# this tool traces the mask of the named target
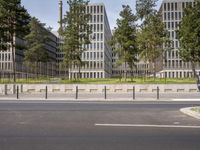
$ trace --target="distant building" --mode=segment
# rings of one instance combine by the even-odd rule
[[[179,52],[180,44],[178,39],[177,36],[176,30],[178,30],[180,21],[184,15],[184,8],[188,6],[187,5],[191,4],[193,7],[195,3],[194,0],[163,0],[160,10],[160,13],[161,11],[163,17],[163,21],[165,25],[165,28],[169,31],[170,35],[170,39],[172,42],[171,46],[173,50],[167,51],[164,53],[163,66],[163,70],[160,72],[161,76],[161,77],[172,78],[183,78],[192,77],[191,63],[189,62],[183,62],[181,58],[180,57]],[[197,68],[198,67],[197,71],[200,73],[199,66],[198,64]]]
[[[14,41],[16,45],[16,47],[18,48],[14,49],[14,56],[12,54],[12,52],[10,47],[9,45],[8,50],[4,51],[1,51],[0,49],[0,65],[1,75],[12,74],[13,72],[13,61],[12,57],[13,57],[15,57],[15,61],[16,67],[15,65],[16,71],[16,75],[18,76],[22,76],[22,74],[29,73],[30,73],[30,68],[25,65],[24,62],[24,50],[20,48],[25,47],[25,40],[21,39],[20,39],[16,37]],[[49,41],[46,43],[45,48],[45,49],[48,53],[49,57],[49,62],[46,64],[42,64],[41,62],[40,69],[43,74],[47,74],[56,75],[56,53],[58,46],[58,38],[53,33],[49,32]],[[34,73],[32,70],[31,73]]]

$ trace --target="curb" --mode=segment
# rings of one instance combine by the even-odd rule
[[[193,108],[197,108],[195,107],[187,107],[189,108],[184,108],[180,109],[181,112],[187,115],[200,120],[200,113],[198,113],[194,111],[192,111]]]

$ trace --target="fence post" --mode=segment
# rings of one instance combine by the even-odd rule
[[[76,99],[78,99],[78,86],[76,86]]]
[[[135,100],[135,86],[133,86],[133,100]]]
[[[160,98],[160,92],[159,94],[160,90],[158,86],[157,88],[157,100],[161,99]]]
[[[7,95],[7,84],[5,84],[4,91],[4,95]]]
[[[104,98],[106,101],[107,97],[107,89],[105,85],[104,90]]]
[[[19,99],[19,86],[17,84],[17,99]]]
[[[45,99],[48,99],[48,87],[46,85],[45,94]]]

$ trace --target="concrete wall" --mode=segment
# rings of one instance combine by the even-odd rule
[[[20,93],[22,92],[31,93],[37,93],[44,92],[46,88],[47,85],[48,89],[48,92],[53,93],[68,93],[75,92],[76,90],[76,86],[78,86],[79,92],[86,93],[100,93],[104,91],[105,86],[106,86],[107,92],[114,93],[126,93],[131,92],[133,91],[133,87],[135,87],[135,91],[139,93],[149,93],[156,92],[158,86],[159,88],[161,93],[196,93],[198,92],[197,85],[195,84],[157,84],[159,85],[153,84],[134,84],[136,85],[126,84],[101,85],[85,84],[22,84],[24,85],[19,84],[17,85],[10,84],[6,85],[7,89],[7,93],[13,93],[13,89],[15,89],[18,85]],[[5,92],[5,86],[4,84],[0,84],[0,94],[4,94]]]

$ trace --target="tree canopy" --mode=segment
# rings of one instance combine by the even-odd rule
[[[25,54],[25,56],[24,60],[27,62],[47,62],[49,58],[46,48],[46,45],[49,40],[49,30],[45,28],[45,24],[41,23],[40,22],[37,18],[33,17],[31,20],[29,25],[30,29],[30,33],[25,37],[27,47],[26,45],[26,49],[27,48],[24,54]]]
[[[82,59],[82,53],[87,50],[86,49],[86,45],[90,44],[90,36],[92,33],[91,27],[89,24],[90,17],[91,15],[86,12],[86,7],[89,2],[90,1],[80,0],[68,0],[67,2],[69,6],[69,10],[66,14],[63,20],[64,25],[63,26],[63,30],[61,35],[62,35],[64,43],[62,47],[65,54],[64,57],[64,61],[71,69],[72,65],[74,65],[78,66],[79,70],[79,74],[80,74],[80,70],[83,63]]]
[[[124,62],[125,64],[125,68],[127,63],[132,70],[136,65],[138,51],[136,42],[136,38],[137,24],[136,25],[137,18],[132,12],[132,11],[129,5],[124,5],[122,6],[123,10],[120,13],[120,17],[121,18],[117,19],[117,26],[114,32],[111,43],[114,50],[117,55],[118,59],[117,64],[122,65]],[[127,76],[126,74],[125,78]]]
[[[21,4],[21,0],[0,0],[0,46],[1,50],[8,50],[9,45],[10,45],[12,54],[11,58],[13,63],[11,64],[13,64],[12,69],[13,67],[13,78],[14,82],[16,81],[15,76],[15,53],[17,45],[16,44],[16,38],[20,38],[23,39],[25,35],[29,32],[29,29],[28,24],[30,20],[30,17],[27,11]]]
[[[182,59],[186,62],[191,62],[192,66],[192,71],[193,69],[194,76],[197,76],[195,69],[195,63],[200,62],[200,2],[197,1],[196,5],[194,6],[188,6],[184,11],[185,16],[183,17],[181,22],[180,24],[180,28],[178,31],[178,36],[180,43],[180,55]]]

